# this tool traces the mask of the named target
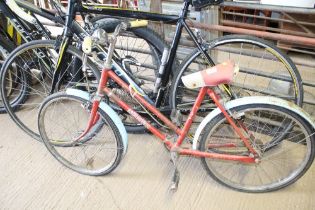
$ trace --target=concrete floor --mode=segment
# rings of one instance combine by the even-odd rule
[[[63,167],[50,155],[44,146],[27,136],[14,125],[6,115],[0,115],[1,136],[0,141],[0,209],[124,209],[243,209],[249,209],[306,210],[315,209],[315,166],[313,165],[306,175],[300,179],[297,183],[277,192],[262,194],[251,194],[237,192],[222,186],[210,178],[202,168],[199,160],[191,158],[180,158],[181,179],[178,191],[174,194],[168,192],[171,176],[171,165],[168,154],[162,146],[149,135],[129,135],[129,151],[122,163],[110,176],[96,177],[83,176]]]

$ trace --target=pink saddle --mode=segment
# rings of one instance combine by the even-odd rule
[[[234,75],[236,75],[239,71],[239,69],[237,65],[232,61],[229,60],[227,61],[219,64],[213,67],[197,72],[181,77],[182,81],[187,88],[192,89],[208,86],[216,86],[222,84],[228,84],[232,82]]]

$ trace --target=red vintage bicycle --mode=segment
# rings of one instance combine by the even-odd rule
[[[38,117],[38,124],[41,137],[47,148],[54,157],[65,166],[80,173],[90,175],[104,175],[113,171],[119,164],[127,150],[128,142],[126,132],[120,119],[113,109],[108,103],[114,104],[124,110],[145,126],[150,131],[164,144],[169,151],[174,168],[171,189],[176,190],[179,182],[179,172],[177,168],[178,159],[182,155],[200,158],[204,168],[212,178],[224,185],[240,191],[251,192],[265,192],[277,190],[293,183],[301,177],[311,165],[314,159],[314,124],[310,117],[300,108],[293,104],[278,98],[258,96],[242,98],[227,102],[220,95],[220,89],[217,85],[230,83],[237,72],[237,67],[231,60],[205,70],[182,77],[183,85],[192,90],[200,90],[195,103],[183,125],[180,119],[180,113],[175,110],[173,112],[174,117],[172,121],[148,102],[131,86],[117,76],[111,64],[116,38],[121,30],[127,27],[123,22],[116,29],[110,40],[110,46],[99,85],[95,94],[91,95],[81,90],[69,89],[65,92],[53,94],[44,101],[40,109]],[[191,142],[191,137],[187,136],[199,108],[204,102],[204,97],[209,97],[217,107],[203,119],[196,131],[192,141],[192,149],[182,147],[183,142]],[[117,96],[114,90],[109,88],[108,83],[117,90],[129,93],[131,99],[137,101],[146,113],[159,120],[161,128],[157,128],[138,113],[126,102]],[[98,37],[87,37],[83,45],[83,64],[89,59],[87,55],[92,53],[93,43],[97,43]]]

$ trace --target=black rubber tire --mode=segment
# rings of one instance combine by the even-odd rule
[[[6,52],[10,52],[10,54],[7,54],[5,59],[3,65],[0,65],[1,67],[1,71],[2,73],[2,69],[5,68],[6,64],[8,59],[10,59],[12,55],[16,53],[17,50],[18,52],[19,47],[14,50],[14,44],[9,40],[7,38],[0,34],[0,43],[4,44],[3,45],[4,50],[9,50]],[[27,98],[27,89],[25,89],[22,94],[17,100],[18,103],[23,103]],[[19,71],[20,74],[22,79],[28,83],[29,83],[29,79],[30,80],[24,72]],[[3,104],[1,102],[0,109],[0,114],[5,113],[7,112]],[[13,106],[13,110],[14,110],[18,107]],[[3,50],[1,49],[0,49],[1,52]],[[2,47],[1,45],[0,48]]]
[[[296,182],[300,177],[302,177],[309,168],[314,160],[315,154],[315,136],[313,135],[315,131],[313,126],[305,119],[300,115],[297,114],[293,111],[283,107],[275,105],[265,104],[248,104],[238,106],[230,110],[233,113],[237,112],[241,113],[245,113],[246,109],[265,110],[269,110],[282,113],[287,116],[290,116],[290,118],[295,120],[304,128],[307,133],[309,137],[309,141],[306,143],[298,141],[295,143],[299,143],[303,146],[308,145],[309,151],[306,158],[305,162],[303,161],[302,169],[296,167],[297,173],[295,174],[290,172],[289,176],[281,179],[277,178],[278,181],[275,184],[275,186],[263,187],[260,189],[256,189],[257,187],[244,187],[245,180],[240,184],[242,187],[233,186],[232,184],[228,183],[214,173],[208,165],[205,158],[201,158],[201,163],[203,167],[211,178],[212,178],[221,184],[228,187],[242,192],[259,193],[268,192],[278,190]],[[221,113],[209,122],[204,128],[200,135],[199,140],[198,151],[206,151],[206,145],[208,145],[207,139],[211,139],[216,138],[211,136],[216,128],[220,125],[226,125],[224,115]],[[219,160],[217,164],[224,169],[224,160]],[[288,137],[285,141],[296,141],[292,137]],[[278,161],[271,159],[273,167],[276,167],[275,163]],[[242,171],[244,171],[244,176],[246,176],[246,168],[242,168]],[[210,160],[209,158],[209,163],[214,163],[215,160]],[[250,164],[254,164],[256,163],[245,163],[244,165],[246,166]],[[278,184],[279,180],[284,181],[284,183]],[[234,154],[230,152],[224,152],[224,154]],[[227,140],[230,136],[226,132]],[[218,152],[212,149],[211,149],[209,150],[213,152]],[[278,164],[279,165],[284,166],[286,163]],[[279,148],[287,148],[280,145]],[[236,162],[235,165],[242,164],[237,162]],[[278,145],[273,145],[277,149]],[[286,149],[290,151],[290,147]],[[262,164],[263,160],[261,162],[257,164]],[[212,140],[222,142],[218,139],[219,140]],[[265,171],[266,174],[266,169],[260,171]],[[249,175],[254,174],[249,172]],[[270,173],[265,176],[270,176]],[[243,145],[242,149],[246,147]],[[274,155],[272,152],[270,156]],[[294,163],[289,160],[288,162]],[[227,127],[226,130],[230,130]],[[214,135],[220,135],[215,133]],[[210,132],[212,134],[209,136]],[[269,126],[263,125],[267,127]],[[298,137],[298,135],[294,137]],[[280,168],[277,170],[281,170]],[[257,173],[257,177],[259,176]],[[264,142],[263,140],[260,141]],[[268,152],[269,150],[265,151]],[[228,167],[231,168],[232,166]]]
[[[121,161],[123,157],[124,146],[123,144],[121,135],[117,127],[108,115],[108,114],[104,112],[99,108],[98,113],[105,122],[106,126],[112,130],[115,137],[115,142],[117,145],[115,160],[110,162],[109,164],[100,169],[94,170],[88,168],[89,163],[87,167],[82,166],[83,164],[80,162],[82,165],[77,165],[70,161],[66,158],[61,155],[55,148],[55,147],[59,148],[70,149],[74,147],[79,147],[83,146],[85,151],[89,149],[85,148],[89,146],[95,147],[96,145],[90,143],[89,141],[93,141],[93,137],[96,135],[89,135],[89,138],[83,142],[80,141],[79,145],[73,146],[69,146],[65,147],[54,144],[49,141],[49,137],[46,135],[45,124],[45,111],[48,107],[53,100],[61,99],[65,100],[69,99],[78,101],[82,104],[86,104],[88,101],[78,97],[68,95],[62,92],[60,92],[51,95],[45,99],[40,108],[38,116],[38,123],[39,131],[41,135],[43,141],[46,147],[49,151],[62,165],[79,173],[87,175],[96,176],[104,175],[108,174],[114,170],[118,166]],[[95,132],[99,133],[99,129]],[[88,161],[91,159],[89,156]],[[95,155],[94,151],[92,154]],[[93,155],[93,159],[95,158]],[[84,154],[87,155],[87,153]]]
[[[294,102],[298,105],[302,107],[304,94],[303,89],[303,85],[301,77],[296,67],[290,58],[279,50],[276,46],[264,40],[255,37],[244,35],[227,35],[229,36],[224,36],[214,40],[205,46],[205,49],[209,50],[213,49],[218,46],[220,46],[231,43],[248,43],[263,47],[267,49],[267,48],[272,50],[272,53],[276,54],[277,58],[281,61],[285,63],[284,65],[291,76],[295,82],[295,89],[298,93],[295,93],[295,98]],[[174,79],[172,80],[172,84],[170,90],[170,103],[172,108],[176,108],[178,103],[179,103],[176,99],[176,97],[180,88],[177,88],[182,85],[181,78],[187,69],[193,61],[201,55],[200,51],[196,48],[192,53],[185,58],[179,67],[174,74]]]
[[[10,107],[12,111],[15,111],[19,109],[21,105],[22,103],[23,105],[25,101],[27,101],[29,95],[28,95],[30,90],[29,88],[29,84],[31,84],[31,79],[28,75],[30,74],[25,73],[25,72],[18,69],[16,69],[16,70],[19,75],[19,79],[18,80],[22,83],[27,85],[23,85],[21,93],[18,96],[14,101],[10,103]],[[2,103],[4,104],[1,104],[0,111],[1,115],[3,113],[8,113],[8,108],[7,110],[6,102]],[[4,97],[2,97],[3,92],[1,94],[2,102],[7,100],[4,100]],[[8,85],[4,85],[3,88],[6,86]],[[4,66],[5,68],[5,65]]]
[[[1,60],[0,67],[1,70],[2,66],[2,65],[9,55],[14,49],[14,43],[10,40],[4,35],[0,33],[0,62]],[[2,101],[0,101],[0,114],[2,113],[6,113],[6,112],[2,104]]]
[[[0,33],[0,56],[1,56],[0,58],[2,59],[4,55],[3,54],[3,53],[7,53],[8,54],[14,50],[15,48],[15,47],[14,43],[5,36],[4,35]]]
[[[154,48],[152,49],[157,51],[152,53],[157,53],[160,58],[161,58],[164,48],[168,46],[168,44],[154,31],[149,28],[145,27],[141,27],[137,28],[132,28],[128,29],[128,31],[134,33],[136,37],[142,38]],[[110,18],[101,16],[99,17],[93,18],[91,21],[96,28],[101,28],[105,30],[106,32],[110,33],[114,32],[115,29],[118,24],[122,22],[122,20],[114,18]],[[155,62],[160,62],[160,59],[157,61]]]
[[[30,88],[30,78],[24,75],[28,75],[22,71],[23,78],[23,82],[21,82],[23,86],[23,92],[12,104],[7,97],[4,97],[5,93],[6,81],[5,76],[10,69],[9,68],[14,61],[17,56],[22,53],[28,50],[33,49],[40,47],[51,47],[53,50],[56,42],[52,40],[37,40],[30,42],[26,43],[17,48],[13,51],[5,62],[1,70],[0,75],[1,80],[0,82],[1,94],[2,102],[4,103],[4,107],[7,112],[10,116],[13,121],[25,132],[36,140],[40,140],[39,133],[31,129],[22,122],[19,117],[15,112],[27,99],[30,91],[29,86]],[[91,70],[94,76],[99,80],[100,78],[100,72],[96,66],[88,59],[87,65]],[[82,52],[72,46],[68,47],[67,52],[78,58],[82,59]]]
[[[144,39],[150,43],[153,46],[162,54],[163,51],[165,47],[169,45],[161,38],[159,34],[149,28],[145,27],[140,27],[138,28],[132,28],[128,29],[128,30],[133,32],[136,36]],[[97,17],[91,20],[95,27],[99,27],[103,29],[107,32],[110,33],[114,32],[115,29],[118,24],[122,22],[122,20],[114,18],[103,17],[101,16],[102,17]]]

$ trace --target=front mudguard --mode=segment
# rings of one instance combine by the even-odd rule
[[[267,96],[248,96],[250,97],[246,97],[237,99],[230,101],[225,104],[226,109],[229,109],[234,108],[238,106],[244,105],[261,104],[274,105],[282,107],[282,108],[290,110],[294,112],[298,115],[305,119],[309,124],[311,126],[315,129],[315,124],[313,120],[309,114],[300,107],[293,103],[279,98]],[[193,150],[197,150],[199,139],[202,132],[206,125],[212,120],[220,114],[221,114],[221,109],[217,108],[210,113],[205,117],[198,127],[195,133],[193,143]]]
[[[125,155],[127,151],[128,145],[128,138],[126,130],[120,118],[116,112],[107,104],[105,102],[101,102],[99,106],[99,108],[107,114],[115,124],[117,127],[122,138],[122,140],[124,148],[123,154]],[[91,97],[90,97],[89,93],[81,90],[69,88],[66,90],[66,94],[78,97],[83,99],[89,101]]]

